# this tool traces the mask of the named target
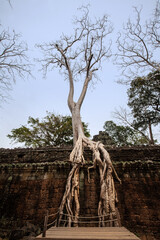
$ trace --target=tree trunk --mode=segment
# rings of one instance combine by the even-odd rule
[[[72,120],[73,136],[73,143],[74,147],[77,141],[80,136],[83,137],[84,137],[84,132],[82,123],[80,113],[80,108],[78,104],[74,103],[74,107],[72,109]]]
[[[88,173],[91,168],[96,168],[97,165],[99,169],[100,179],[100,195],[98,207],[99,225],[100,227],[109,226],[120,226],[120,221],[118,211],[116,207],[117,197],[112,176],[112,172],[114,172],[118,180],[120,181],[111,162],[110,157],[108,153],[105,149],[102,143],[98,142],[97,143],[85,137],[81,120],[80,113],[80,108],[78,104],[74,103],[71,113],[72,113],[72,121],[74,140],[74,147],[70,155],[70,161],[73,165],[68,177],[65,191],[59,210],[60,214],[58,223],[58,227],[62,225],[62,223],[66,226],[79,226],[80,222],[79,221],[80,206],[79,199],[79,168],[85,164],[85,160],[83,155],[84,147],[88,147],[92,151],[93,155],[93,166],[88,168]],[[66,217],[64,220],[64,216]]]
[[[153,133],[152,132],[151,122],[149,120],[149,129],[150,141],[150,145],[154,145]]]

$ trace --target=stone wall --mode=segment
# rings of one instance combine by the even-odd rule
[[[23,225],[26,220],[35,224],[42,225],[45,212],[48,209],[50,213],[57,212],[59,206],[63,195],[67,176],[71,167],[68,160],[71,149],[67,148],[46,148],[44,149],[12,149],[14,150],[4,149],[0,149],[0,214],[1,218],[0,223],[2,227],[12,228],[17,225]],[[126,227],[135,233],[143,239],[160,239],[160,210],[159,206],[160,202],[160,149],[159,145],[154,147],[115,148],[106,149],[109,151],[114,165],[122,182],[121,186],[115,179],[116,188],[118,195],[119,202],[118,206],[121,218],[122,225]],[[91,163],[91,152],[85,149],[85,158],[88,164],[80,170],[80,191],[81,215],[90,216],[97,215],[97,210],[99,195],[99,180],[98,169],[90,171],[91,180],[89,184],[88,179],[87,168]]]

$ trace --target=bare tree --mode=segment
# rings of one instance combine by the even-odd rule
[[[1,101],[6,99],[8,96],[8,91],[12,89],[12,84],[16,82],[16,77],[19,76],[23,78],[25,74],[31,74],[30,69],[30,64],[28,64],[26,52],[27,52],[27,45],[23,42],[20,41],[20,35],[15,33],[15,31],[11,32],[13,33],[8,33],[10,32],[6,30],[1,30],[0,37],[0,97]]]
[[[52,69],[57,66],[65,76],[65,78],[69,80],[69,86],[68,105],[72,115],[72,123],[74,142],[74,148],[70,155],[70,161],[74,164],[69,174],[66,185],[66,189],[60,206],[59,226],[61,223],[65,208],[67,212],[68,222],[68,227],[72,224],[77,225],[80,211],[79,196],[79,168],[85,164],[85,160],[83,155],[84,147],[88,147],[93,153],[93,167],[99,166],[100,180],[100,187],[101,187],[99,204],[98,208],[99,222],[99,226],[105,226],[107,216],[109,219],[108,224],[116,226],[118,225],[117,214],[116,215],[117,210],[115,206],[116,196],[112,174],[114,170],[109,154],[101,143],[92,141],[85,136],[81,121],[80,110],[86,94],[89,83],[93,82],[93,79],[97,77],[96,73],[101,66],[101,62],[111,56],[111,52],[110,50],[111,44],[110,40],[107,47],[105,47],[104,42],[106,38],[112,31],[112,27],[106,15],[92,23],[89,17],[89,11],[88,7],[83,7],[80,9],[82,12],[82,17],[75,19],[74,23],[76,27],[72,36],[63,35],[59,41],[37,46],[44,52],[43,64],[43,68],[46,74],[48,69]],[[83,87],[77,102],[74,101],[74,82],[79,79],[84,79]]]
[[[153,47],[155,49],[160,48],[160,4],[159,0],[158,0],[156,6],[156,7],[154,11],[153,18],[152,17],[146,26],[148,28],[149,42]]]
[[[141,19],[141,13],[142,9],[138,9],[137,7],[134,7],[135,13],[136,16],[134,20],[129,19],[127,23],[123,28],[123,32],[119,34],[117,41],[118,53],[116,54],[117,64],[122,71],[122,74],[126,79],[120,82],[125,82],[129,81],[146,71],[149,72],[157,70],[160,71],[160,61],[157,59],[160,52],[160,4],[157,0],[157,4],[153,14],[153,17],[143,25]]]
[[[132,114],[125,109],[126,108],[120,107],[118,111],[118,109],[115,109],[115,111],[113,113],[114,118],[118,119],[119,121],[135,130],[138,133],[142,136],[147,140],[148,144],[152,144],[152,142],[153,144],[152,139],[150,139],[147,135],[145,131],[141,130],[135,126],[133,119],[133,118]]]

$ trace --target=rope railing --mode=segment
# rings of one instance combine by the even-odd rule
[[[52,222],[48,224],[48,221],[49,217],[53,217],[59,214],[59,211],[53,214],[50,214],[49,216],[49,212],[47,209],[46,214],[44,220],[44,224],[42,236],[43,237],[47,236],[46,235],[47,228],[51,226],[55,223],[57,222],[57,218]]]
[[[87,216],[89,217],[83,216],[79,216],[78,219],[85,218],[94,218],[107,217],[111,215],[109,214],[105,215],[97,216]],[[70,217],[74,217],[72,215],[66,214],[63,213],[62,215]]]
[[[80,216],[75,220],[77,221],[72,221],[73,223],[80,224],[99,224],[101,222],[106,223],[115,222],[113,221],[118,221],[118,219],[117,218],[111,219],[109,219],[105,220],[105,218],[110,216],[110,214],[105,214],[107,215],[95,216]],[[63,213],[59,213],[59,211],[58,211],[55,213],[49,215],[48,213],[49,213],[47,209],[44,221],[44,226],[43,230],[42,237],[46,237],[46,232],[48,228],[49,227],[55,224],[55,226],[57,225],[57,221],[59,217],[59,215],[64,216],[69,218],[73,218],[75,216]],[[96,219],[97,218],[100,220],[96,221],[85,221],[82,219]],[[49,217],[57,217],[50,223],[48,223]],[[61,223],[62,221],[64,224],[69,222],[69,219],[61,219]],[[82,221],[80,220],[81,218],[82,220]]]
[[[99,223],[99,221],[76,221],[76,223],[86,223],[84,224],[88,223],[90,224],[93,223]],[[113,219],[111,220],[105,220],[102,222],[106,223],[116,221],[119,219]],[[60,221],[67,222],[69,221],[67,220],[63,220],[63,219]]]

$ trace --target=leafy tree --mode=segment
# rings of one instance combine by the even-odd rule
[[[99,131],[99,134],[93,136],[93,141],[99,141],[103,143],[105,145],[111,146],[115,145],[115,144],[111,136],[105,131]]]
[[[46,117],[45,117],[41,120],[38,118],[29,117],[28,122],[28,126],[22,125],[20,128],[14,129],[10,132],[12,133],[7,136],[11,139],[17,142],[24,143],[26,147],[27,146],[35,147],[54,146],[58,146],[63,144],[68,145],[73,144],[73,143],[72,120],[70,116],[66,116],[56,115],[52,113],[48,113]],[[90,135],[88,129],[87,130],[88,125],[83,122],[83,126],[85,134],[89,137]]]
[[[27,74],[31,75],[30,66],[30,64],[28,64],[27,54],[27,46],[24,42],[20,41],[20,35],[16,33],[14,31],[11,33],[7,30],[2,29],[2,27],[0,24],[0,101],[5,100],[8,96],[8,91],[12,89],[12,84],[16,82],[16,76],[18,75],[22,78]]]
[[[121,82],[127,82],[131,80],[146,71],[150,72],[153,71],[159,71],[160,67],[160,61],[156,58],[159,54],[160,46],[160,1],[157,1],[157,3],[151,18],[143,24],[141,17],[141,13],[142,9],[134,8],[135,12],[135,16],[134,19],[129,18],[128,22],[124,25],[122,33],[121,31],[117,40],[118,53],[117,51],[117,63],[121,70],[121,74],[125,77],[125,80],[121,80]]]
[[[43,59],[38,60],[42,63],[42,67],[45,73],[49,70],[52,70],[57,67],[63,75],[69,82],[68,105],[72,115],[72,123],[73,131],[74,147],[70,156],[70,161],[74,164],[68,176],[66,187],[59,210],[60,212],[60,216],[58,220],[58,226],[63,222],[61,222],[64,210],[69,214],[68,226],[71,226],[72,222],[76,227],[80,211],[79,196],[79,169],[85,162],[83,151],[86,145],[93,153],[93,166],[98,166],[100,175],[100,189],[101,187],[98,209],[98,213],[100,221],[98,226],[104,226],[106,224],[102,215],[109,215],[111,220],[109,224],[118,226],[119,225],[118,221],[112,218],[117,219],[117,210],[115,204],[116,198],[112,175],[113,170],[118,178],[111,161],[109,154],[101,143],[97,143],[86,137],[82,125],[80,113],[81,107],[87,92],[88,86],[97,77],[96,72],[100,69],[102,61],[110,57],[111,53],[110,48],[111,42],[106,39],[112,31],[112,27],[108,19],[108,16],[104,15],[102,18],[91,20],[89,16],[89,7],[82,6],[80,9],[82,13],[80,17],[74,19],[74,24],[75,26],[73,30],[73,34],[69,36],[63,34],[58,41],[37,45],[43,51]],[[78,99],[75,103],[74,99],[74,92],[75,82],[80,79],[83,83],[82,89]]]
[[[159,72],[155,71],[157,72],[151,73],[145,77],[139,77],[135,79],[130,83],[130,87],[128,91],[128,95],[129,99],[128,104],[132,111],[132,112],[134,119],[133,124],[136,128],[140,128],[143,130],[149,129],[150,139],[150,143],[154,145],[154,142],[152,130],[152,125],[156,126],[156,125],[160,123],[160,76]]]
[[[104,133],[105,133],[110,136],[110,137],[112,140],[112,145],[119,146],[126,146],[137,145],[146,144],[147,142],[146,138],[145,138],[140,134],[132,128],[128,126],[118,125],[112,121],[106,121],[104,125]]]

